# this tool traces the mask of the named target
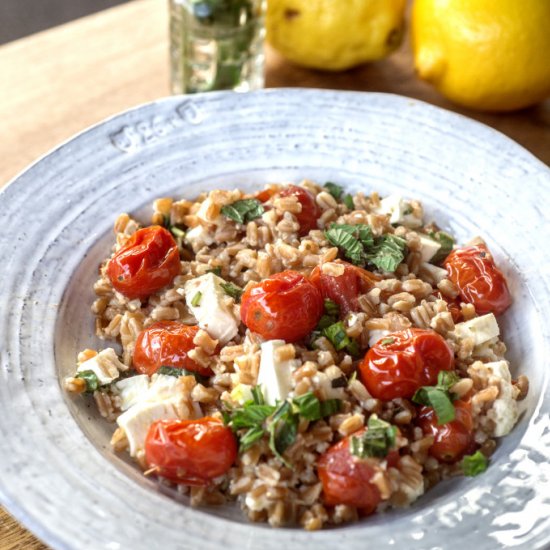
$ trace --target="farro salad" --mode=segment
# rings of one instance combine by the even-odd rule
[[[115,452],[129,454],[144,472],[188,495],[195,506],[237,501],[249,520],[269,522],[271,526],[300,525],[309,530],[352,521],[387,508],[408,506],[440,480],[457,475],[477,476],[487,468],[498,438],[507,435],[518,421],[518,401],[527,396],[527,377],[512,378],[496,318],[512,304],[507,282],[480,237],[458,248],[452,236],[424,220],[421,203],[397,195],[351,194],[332,182],[321,185],[306,180],[298,184],[270,184],[257,194],[215,189],[193,200],[156,199],[150,226],[143,226],[124,213],[115,222],[115,242],[110,257],[103,262],[94,288],[97,298],[92,306],[99,338],[112,342],[110,348],[80,351],[75,375],[64,380],[67,391],[92,395],[102,416],[116,424],[111,443]]]

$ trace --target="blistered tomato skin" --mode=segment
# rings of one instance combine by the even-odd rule
[[[369,349],[362,362],[359,366],[360,379],[373,397],[384,400],[390,400],[396,398],[411,398],[420,387],[425,386],[436,385],[438,374],[441,370],[451,370],[454,366],[454,354],[442,336],[432,330],[411,328],[405,330],[388,334]]]
[[[301,212],[294,214],[300,226],[299,236],[304,236],[308,234],[310,230],[317,229],[317,221],[321,214],[321,210],[317,204],[314,195],[304,188],[293,185],[290,185],[280,193],[280,197],[295,196],[302,207]]]
[[[323,500],[326,505],[333,506],[342,504],[356,507],[360,509],[364,516],[374,512],[381,499],[379,489],[371,481],[376,472],[373,466],[373,459],[363,460],[351,454],[349,450],[350,435],[348,437],[333,445],[320,457],[317,463],[317,472],[323,487]],[[388,457],[388,461],[395,462],[398,453],[392,452]],[[364,430],[352,434],[357,437],[362,434]]]
[[[164,477],[176,483],[198,486],[207,485],[213,479],[227,472],[236,460],[237,454],[237,443],[235,437],[230,428],[226,427],[217,419],[210,417],[205,417],[197,420],[163,420],[154,422],[149,429],[145,444],[145,457],[148,468],[154,468],[157,475]]]
[[[461,248],[452,251],[443,263],[449,274],[449,278],[458,288],[460,297],[463,301],[474,305],[476,312],[480,315],[490,313],[497,315],[501,314],[511,305],[512,301],[505,277],[495,264],[492,256],[485,245],[478,245]]]
[[[310,280],[321,292],[324,298],[329,299],[338,304],[342,318],[345,317],[348,313],[356,311],[361,311],[358,301],[358,297],[372,289],[379,277],[369,271],[340,260],[335,261],[345,269],[342,274],[336,276],[328,273],[324,273],[321,266],[315,267],[310,276]]]
[[[316,326],[324,310],[323,299],[319,290],[307,279],[300,273],[288,270],[274,275],[247,289],[241,300],[241,320],[250,330],[259,334],[266,339],[282,339],[288,342],[296,342],[306,337]]]
[[[170,232],[160,226],[150,226],[136,231],[124,246],[116,252],[107,265],[107,274],[114,288],[125,296],[131,299],[139,298],[144,299],[171,283],[180,272],[180,259],[177,244]]]
[[[470,404],[464,401],[454,401],[455,413],[455,420],[442,425],[437,425],[437,418],[433,409],[429,407],[422,407],[417,418],[417,423],[425,434],[434,436],[434,442],[430,448],[429,453],[441,462],[452,463],[461,459],[464,455],[473,453],[475,450],[475,444],[473,436],[473,423]]]
[[[136,340],[133,358],[133,368],[141,374],[152,375],[162,366],[181,368],[207,376],[213,375],[211,369],[200,366],[188,357],[188,352],[196,347],[193,340],[199,330],[198,326],[189,326],[176,321],[160,321],[141,331]]]

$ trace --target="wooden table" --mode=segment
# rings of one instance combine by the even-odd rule
[[[0,185],[4,184],[30,163],[60,142],[90,125],[119,111],[169,94],[167,27],[167,0],[139,0],[0,47],[0,139]],[[286,62],[272,50],[267,50],[267,87],[311,87],[390,92],[417,98],[469,116],[494,127],[517,141],[550,166],[550,101],[518,113],[502,115],[478,113],[455,107],[437,94],[431,87],[415,79],[409,47],[405,44],[401,50],[386,60],[346,72],[333,74],[302,69]],[[1,550],[20,549],[32,550],[47,548],[0,508],[0,546]]]

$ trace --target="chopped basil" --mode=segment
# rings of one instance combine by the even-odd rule
[[[244,290],[230,282],[226,282],[224,283],[220,283],[220,285],[226,294],[235,299],[236,302],[239,302]]]
[[[350,453],[360,458],[374,457],[381,458],[386,457],[391,448],[395,446],[395,441],[397,432],[397,428],[389,423],[378,418],[374,413],[369,419],[367,426],[367,430],[359,436],[352,436],[350,442]]]
[[[340,309],[338,305],[333,301],[329,299],[325,299],[324,302],[324,307],[326,314],[332,316],[339,317],[340,311]]]
[[[325,401],[321,401],[311,392],[307,393],[294,399],[293,403],[298,410],[299,415],[308,420],[314,421],[333,414],[339,411],[341,406],[341,401],[337,399],[330,399]]]
[[[204,383],[208,381],[208,377],[202,375],[196,372],[188,370],[183,368],[179,368],[170,366],[162,366],[157,370],[157,374],[167,375],[176,377],[185,376],[192,376],[200,383]]]
[[[100,385],[99,380],[96,374],[91,370],[82,371],[77,373],[75,377],[84,380],[86,384],[86,393],[93,393],[98,389]]]
[[[373,247],[368,252],[366,256],[369,263],[374,265],[379,269],[386,272],[394,272],[400,264],[405,258],[406,241],[402,238],[394,235],[388,234],[380,237],[376,239]]]
[[[329,315],[322,315],[318,323],[317,328],[317,329],[321,331],[327,328],[336,322],[337,322],[337,318]]]
[[[338,321],[340,322],[335,323],[324,329],[323,329],[322,333],[333,345],[338,352],[348,346],[351,342],[350,338],[346,334],[344,325],[342,321]]]
[[[216,275],[217,276],[221,277],[222,272],[222,268],[219,266],[217,266],[213,268],[206,271],[206,273],[212,273]]]
[[[380,341],[380,345],[382,346],[386,346],[394,343],[395,341],[396,340],[392,337],[387,337],[389,338],[384,338]]]
[[[412,398],[413,402],[433,408],[437,418],[438,425],[442,425],[455,420],[455,409],[452,401],[454,396],[450,394],[449,390],[459,379],[458,375],[451,371],[440,371],[438,375],[438,382],[436,386],[428,386],[422,387],[416,391]]]
[[[343,202],[348,209],[350,210],[354,210],[356,208],[355,207],[352,194],[346,194],[343,199]]]
[[[323,187],[337,200],[339,200],[343,192],[343,188],[340,186],[334,183],[330,182],[326,182]]]
[[[202,298],[202,292],[198,291],[193,297],[191,301],[191,306],[195,307],[199,306]]]
[[[478,449],[474,454],[465,456],[461,462],[461,467],[463,472],[465,476],[473,477],[485,472],[488,466],[488,461],[486,457]]]
[[[351,233],[340,226],[332,226],[327,230],[325,231],[325,235],[328,241],[334,246],[338,247],[347,258],[353,263],[358,265],[364,263],[364,253],[363,248],[358,239],[354,237]]]
[[[269,405],[246,404],[243,408],[234,410],[230,421],[231,427],[235,429],[246,428],[252,428],[262,424],[267,418],[273,414],[275,408]]]
[[[439,231],[435,232],[430,232],[429,236],[436,241],[442,246],[435,255],[430,261],[431,263],[436,264],[440,264],[449,254],[453,249],[455,242],[454,238],[449,234],[443,231]]]
[[[253,387],[251,391],[253,398],[253,403],[259,405],[265,405],[265,400],[263,392],[261,386],[257,385],[258,386]]]
[[[228,218],[240,224],[244,224],[261,216],[264,212],[264,208],[258,199],[243,199],[222,207],[221,212],[224,215]]]
[[[360,354],[359,344],[354,340],[353,340],[346,334],[344,325],[342,321],[338,321],[325,328],[322,329],[321,334],[329,340],[337,351],[345,350],[352,356],[357,358]]]
[[[297,415],[293,413],[291,404],[285,400],[277,409],[273,415],[268,427],[269,439],[269,446],[273,453],[288,467],[292,467],[282,456],[286,449],[293,444],[296,438],[298,427],[298,423],[299,419]]]
[[[245,434],[240,437],[239,442],[239,451],[243,452],[250,448],[252,445],[262,438],[265,432],[264,428],[260,424],[247,430]]]
[[[325,235],[328,241],[333,245],[338,247],[346,258],[356,265],[364,265],[368,263],[383,271],[393,272],[405,257],[406,241],[402,238],[391,234],[382,236],[375,239],[369,226],[364,224],[353,225],[345,224],[331,224]]]

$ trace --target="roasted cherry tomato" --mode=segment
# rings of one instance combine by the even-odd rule
[[[227,472],[237,458],[237,443],[233,431],[217,419],[210,417],[205,417],[195,420],[160,420],[153,423],[149,429],[145,443],[145,459],[149,468],[155,468],[157,475],[165,477],[173,482],[191,485],[206,485],[213,479]]]
[[[212,371],[208,368],[202,367],[188,357],[188,352],[196,347],[193,340],[199,329],[197,326],[188,326],[176,321],[160,321],[141,331],[136,340],[133,358],[133,366],[136,371],[142,374],[152,375],[162,366],[181,368],[207,376],[212,376]]]
[[[364,515],[372,514],[382,498],[376,484],[371,483],[372,478],[376,472],[373,466],[375,459],[361,459],[351,454],[349,450],[350,435],[348,437],[333,445],[321,455],[317,463],[317,472],[322,485],[325,504],[332,506],[343,504],[359,508]],[[395,463],[398,457],[397,452],[392,450],[387,458],[388,462]],[[352,434],[359,437],[364,430]]]
[[[170,232],[160,226],[150,226],[136,231],[122,248],[118,250],[108,263],[107,270],[107,275],[115,289],[130,299],[139,298],[145,298],[171,283],[180,272],[180,260],[177,244]]]
[[[449,278],[458,288],[461,297],[464,302],[473,304],[478,314],[493,313],[497,315],[502,313],[511,305],[512,299],[504,275],[495,265],[493,258],[485,244],[456,249],[451,252],[444,262],[444,266],[449,273]]]
[[[474,453],[475,449],[475,445],[473,435],[473,424],[470,404],[464,401],[459,400],[454,402],[455,412],[455,419],[448,423],[441,425],[437,425],[437,418],[433,409],[429,407],[422,407],[417,418],[417,423],[425,434],[434,436],[434,442],[430,448],[429,453],[434,457],[440,461],[450,463],[455,462],[460,459],[466,454]]]
[[[451,315],[454,323],[458,323],[464,320],[461,307],[460,308],[461,299],[458,297],[454,299],[447,297],[440,292],[438,291],[431,294],[439,299],[441,299],[447,302],[447,308]]]
[[[295,342],[304,338],[314,329],[323,313],[324,308],[322,295],[318,289],[300,273],[293,271],[286,271],[276,274],[247,289],[241,300],[241,320],[251,330],[259,334],[266,339],[282,339],[288,342]]]
[[[290,185],[280,193],[280,197],[295,196],[302,207],[301,212],[295,215],[300,227],[299,235],[303,236],[308,234],[310,230],[317,229],[317,220],[321,215],[321,211],[315,200],[314,194],[303,188],[294,185]]]
[[[360,378],[372,396],[384,400],[390,400],[396,398],[410,398],[422,386],[434,385],[437,381],[438,373],[442,370],[451,370],[454,366],[454,354],[442,336],[432,330],[410,328],[404,330],[388,334],[369,349],[359,368]]]
[[[317,266],[312,272],[310,276],[311,282],[317,286],[321,292],[324,298],[330,299],[339,305],[342,317],[353,311],[358,311],[361,309],[358,303],[358,297],[373,288],[375,282],[381,279],[371,272],[338,259],[335,263],[343,267],[343,273],[340,275],[333,275],[323,271],[323,266]]]

